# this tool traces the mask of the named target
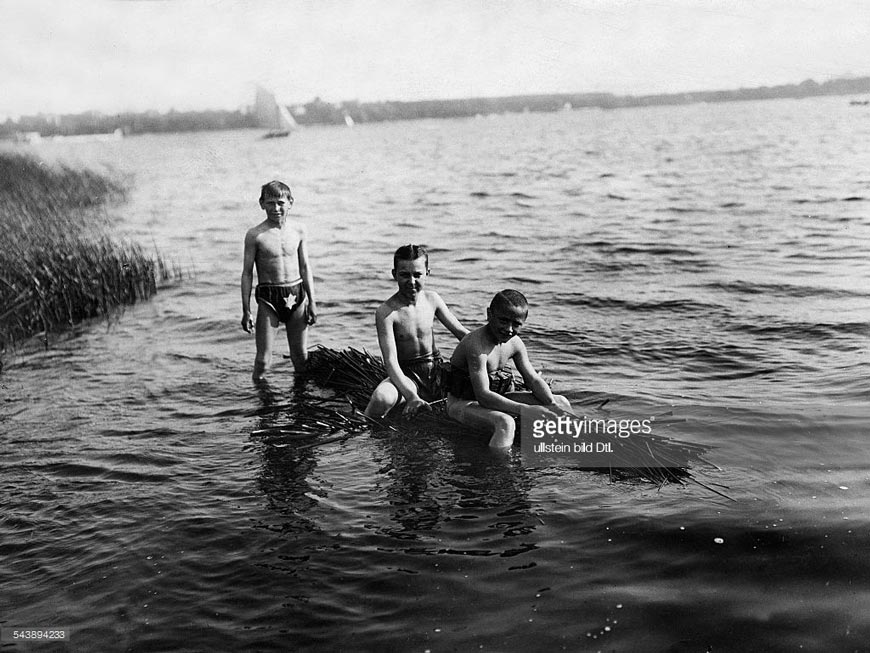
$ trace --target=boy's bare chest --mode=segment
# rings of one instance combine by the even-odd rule
[[[395,337],[399,339],[414,339],[427,335],[431,333],[434,319],[434,307],[427,305],[419,306],[414,306],[404,307],[396,312],[393,324]]]
[[[275,230],[270,230],[262,234],[258,240],[258,248],[264,255],[272,257],[282,257],[295,255],[298,249],[299,243],[299,237],[295,232],[288,230],[281,231]]]
[[[487,357],[487,371],[490,372],[506,367],[512,358],[514,353],[513,348],[509,343],[499,343],[494,346]]]

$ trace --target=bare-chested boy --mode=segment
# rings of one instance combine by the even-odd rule
[[[468,333],[437,293],[423,289],[430,273],[428,254],[422,245],[406,245],[395,251],[392,274],[398,285],[397,291],[376,310],[376,325],[379,343],[388,378],[382,381],[374,391],[365,412],[368,417],[382,417],[401,401],[405,402],[404,415],[412,415],[444,395],[441,380],[441,356],[435,345],[433,327],[435,317],[459,339]]]
[[[447,404],[447,414],[463,424],[493,432],[488,445],[494,448],[507,448],[513,444],[516,426],[513,415],[519,415],[525,405],[543,405],[559,412],[572,409],[566,398],[552,393],[549,387],[530,363],[525,346],[518,334],[528,315],[527,299],[517,290],[503,290],[495,295],[487,311],[487,324],[475,330],[463,339],[454,351],[450,363]],[[525,385],[530,391],[516,392],[514,388],[512,371],[506,368],[511,359],[521,375]]]
[[[313,277],[307,255],[306,232],[303,225],[289,222],[288,215],[294,201],[290,188],[279,180],[262,185],[259,205],[266,215],[265,220],[247,232],[244,243],[244,260],[241,281],[242,313],[241,326],[249,334],[255,325],[251,316],[250,303],[255,266],[258,284],[254,294],[258,306],[256,324],[256,355],[252,377],[256,381],[261,380],[271,363],[273,344],[276,330],[280,323],[285,323],[291,358],[296,371],[304,371],[307,360],[307,327],[316,322],[316,304],[313,291]]]

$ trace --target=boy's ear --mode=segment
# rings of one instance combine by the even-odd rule
[[[396,279],[396,272],[395,268],[391,270],[391,275],[394,280]]]
[[[491,310],[488,306],[486,309],[486,315],[487,321],[490,321],[491,319]]]
[[[261,209],[265,210],[264,206],[264,202],[262,197],[260,197],[258,201],[259,205]]]

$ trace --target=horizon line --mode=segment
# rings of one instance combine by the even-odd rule
[[[337,107],[349,104],[372,104],[387,103],[406,104],[426,102],[487,100],[551,97],[570,96],[602,96],[616,98],[644,98],[744,91],[793,87],[799,87],[809,82],[822,86],[833,82],[848,81],[870,80],[870,75],[844,74],[830,77],[824,81],[818,82],[809,77],[799,82],[725,88],[712,88],[681,91],[663,91],[636,94],[607,91],[563,91],[528,93],[517,93],[501,95],[486,95],[455,97],[433,97],[414,99],[386,99],[370,100],[348,99],[337,101],[324,100],[318,95],[307,101],[288,102],[279,97],[279,101],[287,106],[304,106],[318,101]],[[209,107],[178,109],[173,107],[163,110],[153,108],[143,109],[106,110],[102,109],[87,109],[76,112],[48,112],[5,114],[0,114],[0,119],[7,121],[19,118],[46,116],[66,116],[90,114],[115,115],[130,113],[155,113],[159,114],[207,112],[211,111],[226,112],[242,111],[253,106],[253,102],[234,108],[223,108]]]

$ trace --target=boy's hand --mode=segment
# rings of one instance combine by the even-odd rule
[[[314,325],[317,320],[316,306],[309,303],[306,307],[305,312],[306,323],[309,325]]]
[[[254,326],[254,323],[250,313],[246,312],[242,315],[241,323],[242,327],[247,333],[251,332]]]
[[[542,411],[546,419],[553,421],[557,421],[561,415],[566,414],[560,408],[554,405],[543,407]]]
[[[412,417],[422,410],[429,410],[429,404],[419,397],[415,397],[407,402],[403,410],[403,416]]]
[[[553,405],[531,404],[529,405],[523,405],[520,411],[520,415],[523,419],[527,419],[532,414],[536,420],[542,418],[546,420],[556,422],[560,416],[566,414],[563,410]]]

